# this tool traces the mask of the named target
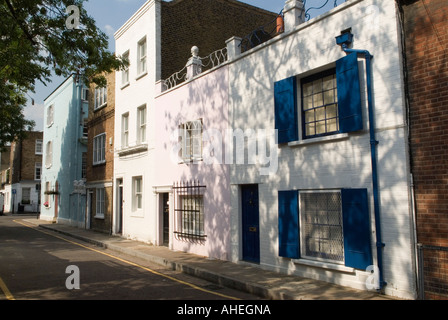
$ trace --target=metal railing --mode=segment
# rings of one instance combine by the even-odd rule
[[[311,16],[309,12],[311,10],[319,10],[323,8],[328,4],[330,0],[326,0],[324,3],[319,6],[317,6],[309,7],[305,12],[305,17],[306,21],[310,20],[311,18]],[[338,5],[338,0],[333,0],[333,7],[337,7]],[[303,2],[306,9],[307,0],[303,0]],[[313,1],[313,3],[314,5],[314,2],[318,2],[317,1]],[[324,0],[320,0],[321,3]],[[343,0],[343,2],[346,2],[346,0]]]
[[[197,57],[201,62],[201,73],[219,66],[224,63],[228,60],[227,47],[220,49],[215,51],[205,57]],[[187,65],[177,72],[173,74],[165,80],[163,80],[163,90],[165,91],[175,87],[180,84],[188,80],[188,67]]]

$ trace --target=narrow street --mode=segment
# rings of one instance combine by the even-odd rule
[[[258,298],[248,294],[221,287],[211,283],[137,259],[118,254],[68,237],[55,234],[26,224],[21,216],[0,216],[0,300],[159,300],[231,300],[248,299],[253,300]]]

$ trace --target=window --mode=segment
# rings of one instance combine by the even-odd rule
[[[82,89],[81,98],[82,100],[87,102],[89,98],[89,90],[88,88],[84,88]]]
[[[202,119],[181,124],[180,128],[182,141],[182,159],[185,161],[189,161],[198,160],[202,159]]]
[[[105,208],[105,189],[103,188],[97,188],[96,191],[96,212],[95,217],[98,218],[104,218]]]
[[[300,231],[301,239],[300,238],[302,256],[319,260],[330,260],[339,263],[344,262],[344,249],[343,242],[341,196],[340,191],[334,192],[299,192]]]
[[[81,173],[81,177],[82,179],[86,179],[87,167],[87,154],[88,153],[84,152],[82,154],[82,162]]]
[[[129,146],[129,113],[125,113],[127,114],[122,115],[122,148],[125,148]]]
[[[37,180],[41,180],[42,166],[42,164],[40,163],[35,163],[35,170],[34,179]]]
[[[204,235],[204,216],[203,195],[196,195],[194,196],[181,196],[181,206],[182,214],[181,218],[182,222],[182,232],[189,235],[200,236]]]
[[[44,206],[46,204],[47,207],[49,207],[50,195],[49,193],[51,189],[51,184],[48,180],[45,184],[44,202]]]
[[[30,198],[31,200],[31,188],[22,188],[22,197],[21,204],[29,204],[31,203]]]
[[[50,105],[47,109],[47,126],[51,126],[53,124],[54,120],[54,105]]]
[[[129,83],[129,66],[125,69],[121,71],[122,77],[122,86],[123,86]],[[123,60],[128,61],[129,61],[129,50],[122,55]]]
[[[337,133],[346,133],[363,130],[363,123],[358,61],[356,52],[336,61],[336,68],[332,69],[301,79],[295,76],[278,81],[274,85],[275,117],[275,128],[278,133],[278,143],[285,143]],[[298,81],[300,81],[301,94],[300,107],[298,105]],[[299,122],[302,128],[299,133]]]
[[[137,74],[140,75],[144,74],[147,70],[146,59],[147,44],[146,43],[146,36],[145,38],[140,41],[139,41],[138,45],[137,62]]]
[[[342,190],[286,191],[279,191],[278,206],[279,256],[295,259],[309,259],[341,264],[353,268],[365,270],[372,262],[370,218],[367,189],[340,189]]]
[[[94,108],[95,110],[100,108],[106,105],[107,103],[107,88],[105,87],[101,88],[96,88],[95,91],[95,103]]]
[[[53,149],[52,145],[52,141],[48,141],[46,145],[45,163],[45,164],[47,168],[51,167],[52,163],[53,154],[52,153]]]
[[[302,80],[302,111],[303,137],[307,138],[319,136],[337,132],[339,131],[337,92],[335,69],[315,75]]]
[[[137,111],[137,124],[138,142],[142,143],[146,142],[146,111],[147,113],[146,105],[139,107]]]
[[[176,182],[173,187],[174,193],[174,197],[175,221],[179,221],[174,226],[174,232],[176,236],[185,239],[190,239],[194,241],[198,240],[201,241],[206,238],[204,219],[204,195],[206,187],[205,185],[201,185],[197,179],[193,181],[184,181]]]
[[[105,162],[105,158],[106,148],[105,149],[106,141],[106,134],[104,133],[94,137],[93,144],[93,164],[101,164]]]
[[[134,177],[133,180],[133,207],[134,211],[141,209],[142,209],[143,205],[142,200],[143,202],[142,193],[143,186],[142,181],[142,177]]]
[[[43,149],[43,141],[41,139],[37,139],[35,143],[35,154],[38,155],[42,155]]]

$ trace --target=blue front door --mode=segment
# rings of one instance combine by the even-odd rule
[[[259,263],[260,259],[259,232],[259,208],[258,189],[258,185],[250,185],[246,186],[242,186],[242,221],[243,253],[243,260],[252,262]]]

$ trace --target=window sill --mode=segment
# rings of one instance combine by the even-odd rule
[[[146,71],[138,75],[135,79],[136,80],[138,80],[143,77],[147,75],[148,72]]]
[[[343,272],[348,273],[354,273],[355,269],[351,267],[347,267],[343,265],[332,263],[317,261],[302,259],[292,259],[293,263],[308,266],[334,270]]]
[[[140,145],[130,146],[129,148],[129,146],[119,150],[117,152],[119,156],[123,156],[136,153],[148,151],[148,144],[138,144]]]
[[[104,220],[105,218],[104,214],[97,214],[93,217],[96,219],[100,219]]]
[[[349,137],[348,133],[339,133],[341,134],[336,134],[327,136],[308,139],[306,139],[298,141],[289,142],[288,145],[290,147],[297,147],[304,146],[312,144],[327,142],[337,141],[342,140],[349,139]]]
[[[100,110],[105,108],[107,105],[107,103],[106,103],[102,104],[103,105],[96,107],[98,108],[94,108],[94,113]]]
[[[130,82],[129,82],[122,84],[123,85],[119,88],[122,90],[130,85]]]

